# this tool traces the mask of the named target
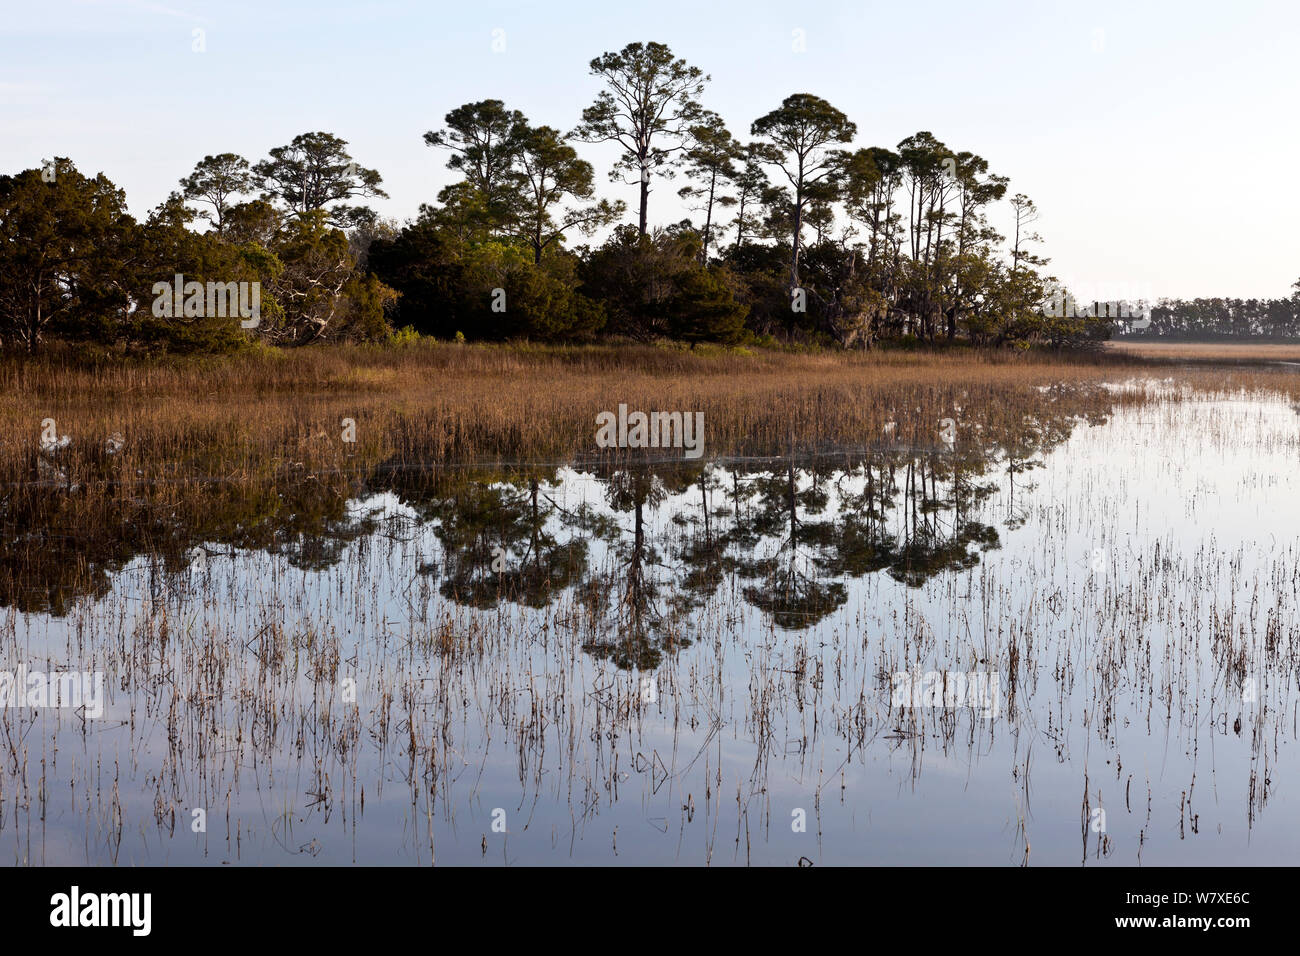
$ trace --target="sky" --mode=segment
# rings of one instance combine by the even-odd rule
[[[747,141],[751,122],[797,91],[822,96],[858,124],[857,146],[889,146],[924,129],[953,149],[974,151],[1037,203],[1048,271],[1096,299],[1215,296],[1282,297],[1300,276],[1300,244],[1294,236],[1300,198],[1288,175],[1300,153],[1300,5],[1291,1],[993,0],[794,2],[691,0],[648,2],[331,2],[327,0],[0,0],[0,173],[13,173],[55,155],[70,156],[83,173],[103,172],[126,191],[130,211],[143,217],[207,154],[236,152],[254,162],[300,133],[324,129],[344,138],[358,164],[380,170],[389,199],[370,202],[382,215],[405,221],[456,177],[422,137],[459,104],[496,97],[537,123],[571,130],[601,86],[586,66],[593,57],[635,41],[660,41],[711,76],[702,101]],[[609,183],[614,147],[578,144],[579,153],[596,166],[600,192],[635,209],[635,187]],[[651,223],[676,222],[686,215],[671,182],[651,194]],[[1005,233],[1010,211],[1003,201],[990,218]]]

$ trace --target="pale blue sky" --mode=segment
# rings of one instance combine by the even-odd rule
[[[160,201],[204,154],[233,150],[254,161],[301,132],[323,128],[348,140],[357,161],[380,170],[391,199],[374,203],[384,215],[406,219],[450,179],[443,156],[420,139],[450,109],[469,100],[498,97],[538,122],[570,130],[599,87],[585,67],[592,57],[635,40],[663,42],[713,76],[704,100],[747,140],[749,123],[793,92],[815,92],[846,112],[859,126],[858,145],[892,145],[925,128],[953,147],[977,152],[1038,203],[1051,271],[1108,299],[1137,294],[1285,296],[1300,273],[1295,227],[1300,199],[1290,175],[1300,151],[1300,5],[1288,2],[963,0],[775,3],[766,1],[674,0],[632,3],[586,2],[363,3],[185,0],[4,0],[0,27],[0,170],[11,172],[56,154],[71,156],[84,172],[104,171],[123,188],[138,216]],[[581,146],[607,195],[633,201],[633,190],[608,184],[609,149]],[[682,218],[673,183],[652,194],[651,220],[661,223]],[[192,52],[195,28],[206,30],[206,53]],[[795,29],[806,31],[806,53],[792,50]],[[491,49],[494,29],[504,30],[505,52]]]

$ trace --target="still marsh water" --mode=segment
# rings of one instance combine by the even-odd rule
[[[1057,397],[1012,436],[988,436],[957,408],[954,446],[907,447],[873,435],[859,448],[779,459],[380,472],[339,505],[253,532],[254,516],[235,513],[183,559],[126,551],[74,573],[33,560],[7,566],[0,617],[0,668],[102,671],[107,699],[99,720],[55,708],[0,709],[0,849],[18,864],[961,864],[1284,864],[1300,854],[1300,772],[1295,768],[1300,672],[1300,414],[1287,400],[1263,394],[1191,394],[1169,378],[1111,384],[1101,405]],[[895,699],[900,674],[967,674],[993,698],[908,707]],[[31,528],[33,550],[76,531]]]

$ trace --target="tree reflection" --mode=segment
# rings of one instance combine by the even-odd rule
[[[985,504],[994,493],[1005,493],[1009,508],[998,524],[1013,528],[1024,518],[1019,500],[1025,474],[1079,422],[1070,393],[1062,392],[1026,419],[971,433],[983,437],[939,449],[881,448],[742,463],[602,463],[573,478],[553,467],[444,469],[391,460],[363,464],[361,474],[316,476],[282,468],[235,483],[192,481],[151,488],[87,493],[96,473],[78,470],[78,483],[23,486],[0,495],[0,605],[26,612],[66,615],[78,599],[105,596],[120,572],[140,556],[149,556],[164,589],[193,587],[186,571],[197,546],[270,553],[305,571],[322,571],[348,560],[349,546],[383,530],[358,504],[375,495],[393,495],[437,541],[439,559],[418,569],[437,580],[440,599],[480,611],[510,603],[540,610],[568,593],[594,622],[584,650],[624,667],[651,668],[696,637],[697,612],[729,586],[785,631],[812,627],[846,604],[850,580],[879,573],[916,588],[936,575],[973,568],[1001,539]],[[556,502],[572,483],[599,488],[600,497],[571,508]],[[1104,420],[1092,405],[1086,421]]]
[[[587,542],[575,535],[561,541],[547,528],[557,510],[553,503],[541,494],[540,476],[535,474],[512,481],[467,479],[405,485],[400,489],[402,500],[415,508],[423,521],[431,522],[442,547],[443,573],[439,593],[448,600],[482,609],[494,607],[504,600],[536,608],[545,607],[554,596],[583,578],[587,564]]]
[[[658,573],[661,567],[659,551],[648,542],[647,511],[656,509],[669,495],[664,478],[673,476],[673,469],[638,468],[613,470],[603,475],[608,506],[616,512],[631,515],[630,533],[619,535],[612,543],[612,566],[604,574],[604,583],[619,596],[613,607],[613,622],[609,637],[592,640],[584,644],[584,650],[595,656],[610,659],[619,667],[652,670],[661,662],[663,652],[689,643],[678,630],[679,614],[661,604]]]

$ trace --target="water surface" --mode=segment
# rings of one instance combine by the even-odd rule
[[[1296,748],[1300,640],[1297,634],[1297,410],[1262,396],[1193,397],[1166,384],[1155,400],[1083,415],[1047,398],[1013,441],[991,439],[958,419],[955,445],[907,449],[875,435],[860,448],[770,460],[383,472],[346,499],[273,522],[216,505],[186,558],[95,547],[94,557],[10,563],[1,597],[0,666],[103,672],[108,700],[99,720],[55,707],[0,709],[0,847],[13,863],[58,864],[1059,864],[1288,864],[1300,850]],[[898,702],[900,675],[976,675],[997,699]],[[31,528],[33,555],[78,529]]]

